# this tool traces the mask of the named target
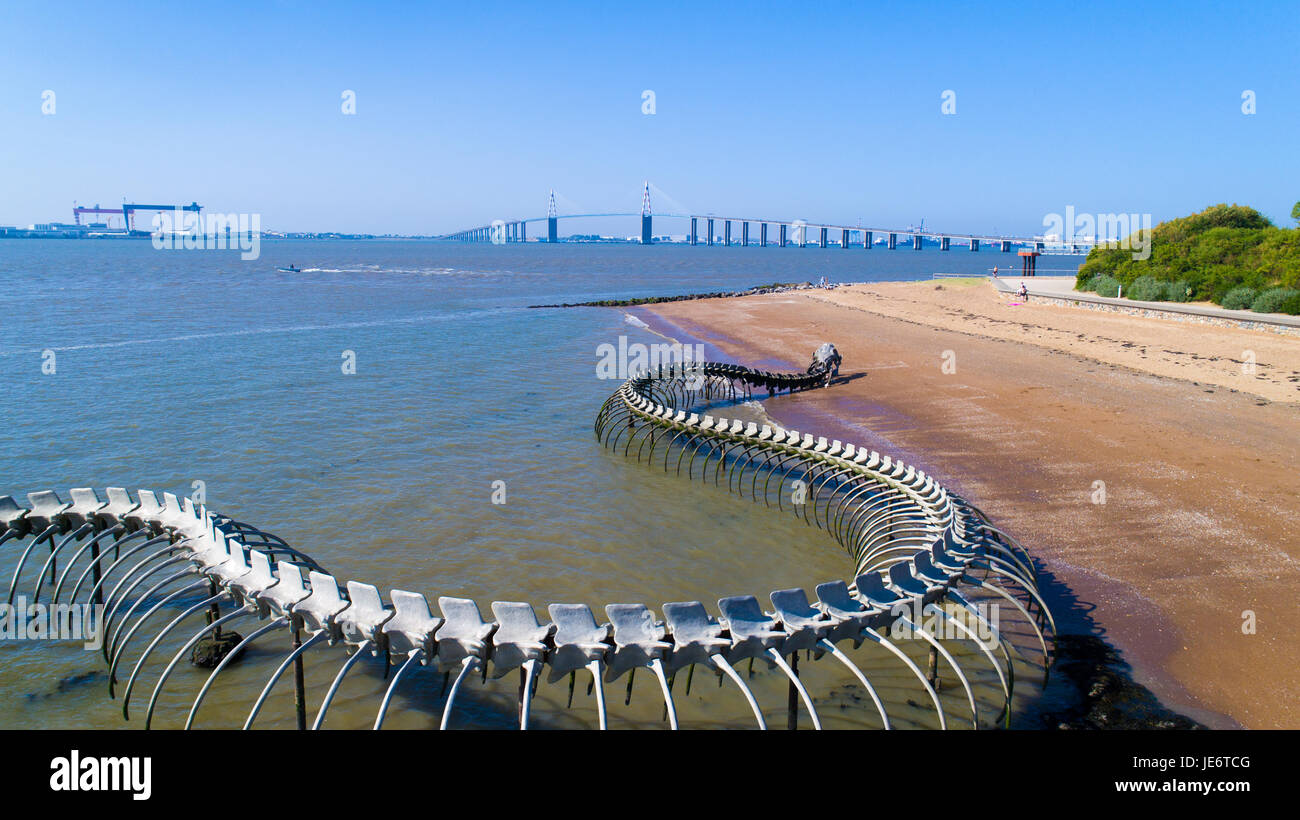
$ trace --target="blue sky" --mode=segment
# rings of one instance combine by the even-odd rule
[[[550,187],[574,208],[636,211],[645,178],[685,208],[705,212],[899,226],[918,221],[956,231],[1040,232],[1047,213],[1152,213],[1156,222],[1222,201],[1252,204],[1284,226],[1300,191],[1300,17],[1295,3],[1077,3],[927,4],[918,11],[878,4],[475,4],[283,2],[266,3],[6,3],[0,11],[0,226],[70,218],[71,204],[198,201],[210,210],[259,213],[271,229],[435,233],[499,219],[544,215]],[[342,91],[356,93],[356,115],[341,114]],[[42,91],[55,91],[55,114],[41,114]],[[642,114],[642,91],[655,91],[656,114]],[[955,91],[956,114],[941,114],[943,91]],[[1255,92],[1256,114],[1241,113],[1244,90]]]

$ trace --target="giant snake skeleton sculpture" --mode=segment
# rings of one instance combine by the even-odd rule
[[[972,656],[993,668],[1002,704],[996,721],[1010,717],[1016,663],[1041,665],[1045,684],[1056,626],[1037,588],[1036,570],[1026,550],[972,506],[921,471],[873,451],[778,427],[702,414],[754,396],[824,387],[837,375],[840,358],[831,345],[822,345],[805,373],[771,373],[731,364],[695,363],[661,367],[631,377],[599,408],[595,435],[609,448],[704,482],[794,514],[831,535],[854,561],[854,582],[835,580],[816,586],[814,604],[802,588],[773,591],[769,613],[753,595],[722,598],[715,618],[699,601],[663,604],[661,622],[645,604],[608,604],[603,625],[586,604],[551,604],[543,624],[528,603],[494,601],[489,621],[472,599],[439,596],[437,617],[423,594],[393,589],[386,603],[376,587],[351,580],[343,587],[310,558],[271,534],[166,493],[107,488],[105,501],[91,488],[72,489],[66,504],[53,491],[32,492],[26,508],[11,497],[0,497],[0,542],[22,548],[7,591],[9,605],[27,580],[32,602],[99,604],[110,694],[121,697],[125,717],[163,640],[204,620],[162,667],[143,712],[149,728],[164,687],[187,653],[233,620],[251,617],[262,623],[217,662],[191,703],[187,729],[224,669],[255,641],[278,629],[292,632],[295,646],[276,666],[242,724],[250,729],[277,683],[293,665],[300,675],[303,653],[322,642],[351,649],[318,708],[311,728],[320,728],[347,672],[366,654],[401,660],[378,706],[373,728],[380,729],[401,681],[414,666],[435,666],[445,674],[440,728],[448,728],[458,692],[472,671],[497,677],[520,671],[519,726],[528,728],[531,702],[542,670],[555,682],[579,672],[591,674],[600,729],[608,723],[603,684],[647,667],[659,682],[667,723],[678,728],[672,687],[678,672],[701,666],[734,682],[762,729],[765,715],[736,665],[759,658],[789,678],[791,726],[796,692],[815,728],[822,728],[815,702],[797,672],[798,653],[834,659],[867,694],[883,728],[892,728],[889,710],[870,678],[839,645],[873,643],[910,671],[942,728],[950,726],[937,690],[935,670],[940,655],[961,684],[972,727],[981,723],[971,681],[934,626],[940,622],[979,651]],[[1032,631],[1032,641],[1005,634],[975,605],[973,593],[1010,607]],[[927,643],[931,668],[925,672],[898,644],[898,631]],[[133,641],[144,646],[131,664],[127,652]],[[50,549],[33,581],[42,542]]]

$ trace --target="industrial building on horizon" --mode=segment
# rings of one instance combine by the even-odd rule
[[[74,202],[73,213],[74,223],[51,222],[30,224],[27,228],[0,226],[0,237],[41,238],[151,238],[153,231],[136,229],[136,213],[141,212],[152,213],[177,212],[200,214],[203,208],[195,202],[185,205],[161,205],[124,202],[120,208],[102,208],[98,203],[93,207],[80,206]],[[101,217],[95,221],[84,221],[86,216]],[[114,225],[114,217],[120,217],[120,224]]]

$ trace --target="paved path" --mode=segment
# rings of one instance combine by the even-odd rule
[[[1097,296],[1096,294],[1074,291],[1075,276],[1038,276],[1034,277],[1000,276],[989,279],[1000,292],[1016,293],[1023,281],[1031,297],[1035,296],[1070,300],[1095,305],[1105,305],[1136,310],[1146,310],[1206,317],[1246,323],[1277,325],[1300,329],[1300,316],[1275,313],[1258,313],[1248,310],[1230,310],[1222,308],[1171,302],[1154,302]]]

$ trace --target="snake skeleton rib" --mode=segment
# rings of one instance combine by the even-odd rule
[[[797,695],[814,728],[822,727],[815,696],[798,672],[798,654],[826,658],[866,693],[882,728],[891,728],[890,704],[841,644],[877,644],[877,656],[902,663],[942,729],[952,722],[941,701],[936,670],[940,656],[962,686],[952,694],[963,711],[959,725],[981,726],[976,680],[945,644],[959,640],[978,648],[962,657],[994,670],[981,679],[998,693],[997,721],[1009,718],[1015,680],[1013,656],[1041,668],[1046,681],[1055,626],[1040,593],[1032,560],[1024,548],[924,472],[873,451],[808,434],[712,414],[753,396],[826,387],[838,373],[840,358],[831,345],[822,345],[804,373],[773,373],[720,362],[664,366],[628,378],[598,410],[595,436],[612,450],[716,486],[792,514],[829,533],[852,559],[853,581],[832,580],[816,586],[814,602],[802,588],[772,591],[770,613],[753,595],[721,598],[714,615],[699,601],[662,604],[662,621],[645,604],[609,603],[603,624],[586,604],[551,604],[544,624],[528,604],[497,601],[487,621],[474,600],[441,596],[435,612],[421,593],[393,589],[386,600],[375,586],[355,581],[341,584],[313,560],[275,536],[167,493],[109,487],[104,500],[91,488],[74,488],[67,503],[52,491],[30,492],[26,507],[10,496],[0,497],[0,542],[22,547],[8,590],[8,601],[29,588],[32,603],[102,605],[103,648],[112,696],[121,696],[124,716],[145,694],[141,675],[152,658],[164,666],[142,711],[149,727],[167,682],[186,653],[223,625],[243,616],[262,623],[210,672],[188,711],[187,729],[201,717],[200,706],[224,669],[254,641],[282,627],[304,637],[271,674],[243,724],[251,728],[284,672],[321,640],[350,650],[314,717],[313,728],[320,728],[345,675],[365,652],[401,661],[375,713],[374,728],[381,728],[399,684],[413,667],[433,666],[455,680],[441,703],[440,727],[447,728],[466,678],[474,671],[497,678],[520,672],[519,726],[528,728],[534,691],[544,669],[553,683],[576,674],[590,674],[601,729],[608,724],[604,684],[644,668],[652,672],[662,694],[664,720],[678,728],[673,688],[677,674],[699,666],[733,681],[762,729],[764,713],[736,665],[759,658],[789,679],[792,726]],[[1031,630],[1035,645],[997,629],[971,596],[1008,604]],[[899,633],[925,642],[932,666],[927,673],[900,647]],[[172,633],[186,640],[170,658],[155,652]],[[136,637],[145,646],[132,665],[125,655]],[[956,638],[937,634],[943,624],[957,628]],[[42,542],[50,547],[44,562],[34,559]]]

